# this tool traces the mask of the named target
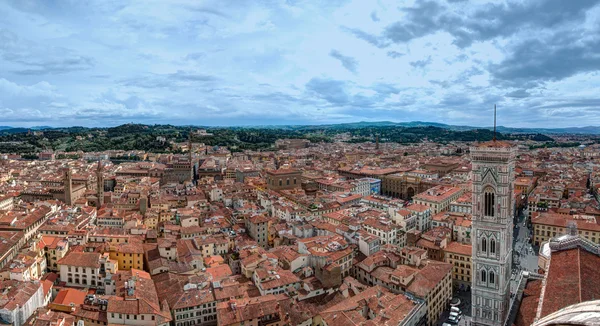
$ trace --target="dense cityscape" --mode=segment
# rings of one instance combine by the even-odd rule
[[[177,154],[136,151],[68,152],[45,150],[34,159],[24,159],[17,153],[0,154],[0,321],[10,325],[432,325],[450,324],[545,325],[567,321],[588,305],[596,305],[600,290],[595,284],[600,264],[599,145],[583,136],[561,136],[566,140],[575,137],[585,144],[576,147],[530,148],[541,143],[533,140],[498,140],[438,143],[429,141],[410,144],[340,140],[314,143],[306,139],[277,139],[269,150],[232,152],[227,148],[193,141],[194,135],[211,136],[205,130],[192,129],[186,142],[164,139]],[[597,321],[597,311],[584,318]]]

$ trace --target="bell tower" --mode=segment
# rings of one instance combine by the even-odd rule
[[[98,163],[96,171],[97,183],[97,206],[98,210],[103,204],[104,206],[104,184],[103,169],[102,165],[101,160],[98,160]]]
[[[494,107],[494,137],[492,141],[486,142],[470,148],[473,178],[472,189],[473,220],[472,227],[472,258],[473,264],[472,287],[472,325],[503,325],[509,312],[510,296],[510,284],[513,231],[513,210],[514,169],[516,154],[516,148],[509,143],[496,140],[495,125],[496,116]]]
[[[192,129],[190,127],[190,131],[188,137],[188,158],[190,166],[190,181],[194,182],[194,172],[193,153],[192,133]]]
[[[72,205],[72,171],[70,167],[68,167],[64,170],[63,175],[64,195],[65,200],[64,200],[67,205]]]

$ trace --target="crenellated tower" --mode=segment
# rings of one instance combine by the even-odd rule
[[[67,167],[63,172],[63,177],[64,193],[65,203],[68,205],[72,205],[72,175],[72,171],[70,167]]]

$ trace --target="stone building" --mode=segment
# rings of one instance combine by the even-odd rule
[[[301,188],[301,182],[302,172],[296,169],[281,169],[277,170],[273,170],[267,171],[266,175],[267,187],[270,190],[283,190],[288,189]]]

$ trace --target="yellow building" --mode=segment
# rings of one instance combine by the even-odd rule
[[[535,245],[539,246],[543,243],[554,237],[566,234],[568,233],[568,226],[572,224],[572,225],[577,227],[578,233],[581,237],[591,241],[597,244],[600,244],[600,225],[598,222],[597,217],[589,215],[565,215],[553,213],[541,213],[540,215],[532,219],[533,233],[533,241]]]
[[[152,229],[157,229],[157,227],[159,219],[158,215],[152,214],[148,214],[144,217],[143,222],[143,223],[147,228]]]
[[[520,190],[521,192],[527,196],[531,193],[536,186],[537,184],[537,177],[520,177],[515,179],[514,188],[515,186],[515,192]]]
[[[126,270],[135,269],[144,270],[144,252],[143,247],[141,243],[122,243],[118,244],[109,244],[109,255],[110,259],[116,260],[118,263],[119,269]]]
[[[444,250],[445,254],[444,257],[444,261],[453,265],[452,278],[452,282],[455,289],[460,288],[462,285],[463,288],[470,287],[471,283],[472,269],[472,263],[471,259],[472,255],[472,246],[469,244],[464,244],[457,242],[450,242]]]

